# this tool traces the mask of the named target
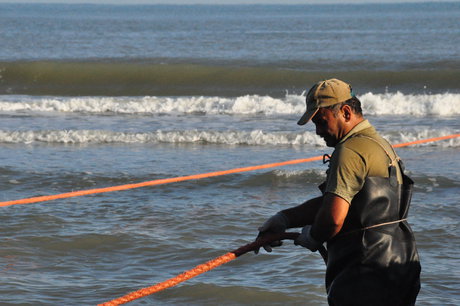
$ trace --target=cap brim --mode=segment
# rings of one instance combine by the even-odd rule
[[[307,110],[304,114],[299,120],[297,123],[299,125],[304,125],[309,121],[310,121],[312,117],[316,114],[319,109],[320,108],[313,108],[315,109]]]

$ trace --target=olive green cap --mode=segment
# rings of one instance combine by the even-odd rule
[[[314,85],[309,91],[306,98],[306,102],[307,110],[297,123],[300,125],[304,125],[315,115],[319,108],[331,106],[340,103],[347,101],[353,97],[352,86],[340,80],[334,78],[327,80],[321,81]]]

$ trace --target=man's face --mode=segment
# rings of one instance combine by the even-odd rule
[[[325,108],[320,108],[311,121],[316,125],[316,134],[321,137],[325,140],[327,146],[334,147],[340,140],[343,136],[343,122],[341,114],[341,110],[340,109],[336,115],[333,110]]]

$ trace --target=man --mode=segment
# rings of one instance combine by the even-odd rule
[[[298,122],[301,126],[311,120],[316,125],[316,133],[325,140],[327,146],[335,148],[329,162],[326,181],[319,186],[323,196],[309,200],[298,206],[281,211],[267,220],[259,229],[258,239],[274,233],[283,233],[287,228],[303,227],[301,233],[294,243],[316,252],[326,241],[328,252],[326,275],[326,287],[329,305],[414,305],[420,286],[420,266],[413,233],[406,220],[411,196],[413,182],[406,176],[401,162],[389,143],[382,138],[368,121],[363,118],[360,101],[354,95],[350,85],[336,78],[316,83],[309,91],[306,98],[307,110]],[[282,245],[279,241],[263,246],[266,251],[271,252],[271,247]]]

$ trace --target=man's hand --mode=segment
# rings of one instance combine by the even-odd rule
[[[259,240],[265,236],[272,234],[277,234],[284,233],[286,229],[287,229],[289,225],[289,221],[287,217],[282,212],[278,212],[278,213],[266,220],[262,226],[258,228],[259,232],[258,237],[257,235],[256,241]],[[282,246],[282,241],[278,241],[274,241],[269,244],[263,245],[263,247],[267,252],[271,252],[273,247]],[[257,249],[253,252],[258,255],[259,249]]]
[[[322,243],[315,240],[311,235],[311,225],[306,225],[302,230],[301,234],[300,234],[294,242],[295,245],[300,245],[308,249],[313,252],[317,251],[320,247]]]

